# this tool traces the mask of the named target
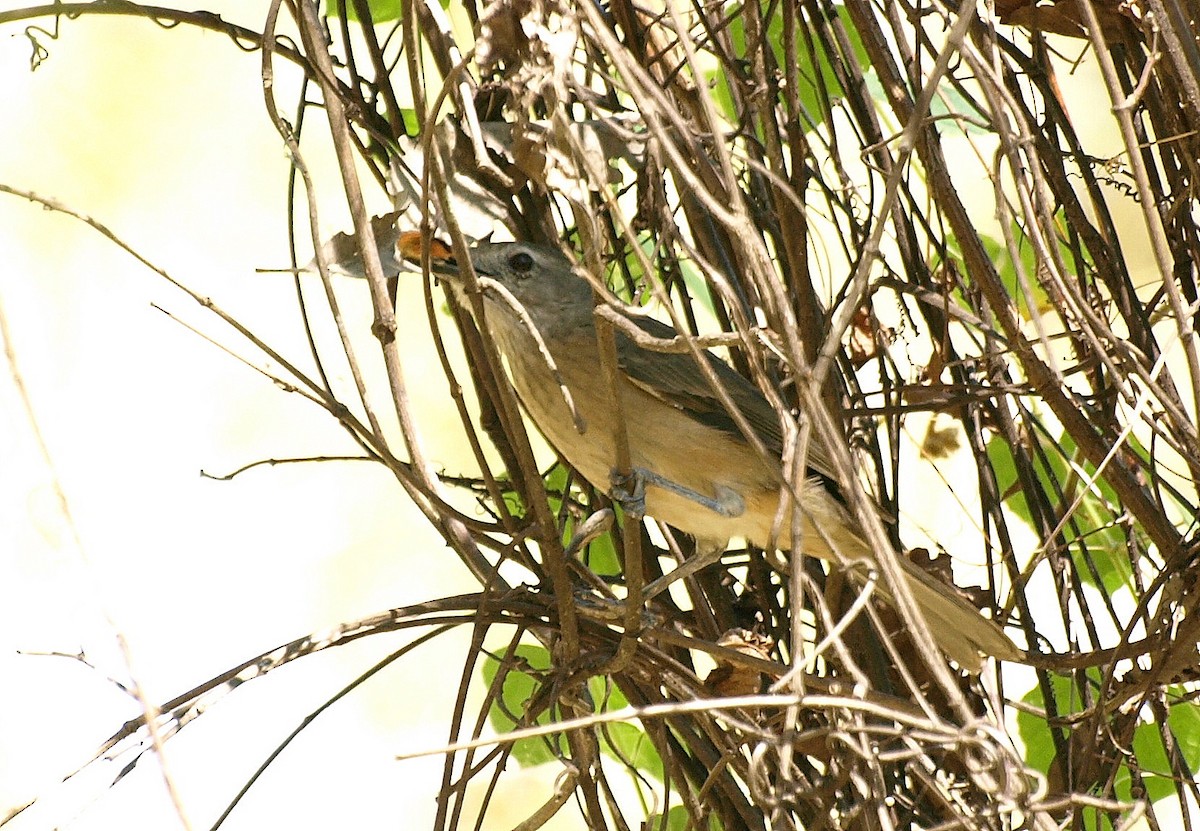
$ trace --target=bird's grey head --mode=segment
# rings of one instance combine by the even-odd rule
[[[521,242],[481,243],[470,249],[472,263],[478,276],[502,285],[527,312],[539,328],[575,325],[585,321],[590,323],[592,316],[592,290],[587,281],[573,273],[569,260],[555,248]],[[484,293],[489,300],[489,315],[496,306],[511,313],[509,305],[485,284]]]

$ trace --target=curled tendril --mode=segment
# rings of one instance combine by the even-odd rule
[[[25,28],[24,33],[31,43],[30,70],[35,71],[49,58],[50,52],[38,39],[37,35],[42,35],[52,40],[57,40],[59,36],[58,25],[58,18],[55,18],[54,31],[49,31],[41,27],[32,25]]]

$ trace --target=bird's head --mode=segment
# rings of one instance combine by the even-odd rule
[[[522,242],[483,242],[470,249],[471,260],[488,302],[488,314],[497,309],[512,314],[511,304],[502,295],[502,288],[521,305],[540,329],[591,321],[593,304],[591,287],[588,282],[573,272],[570,261],[556,248]],[[460,295],[465,286],[461,271],[452,257],[434,263],[435,269]]]

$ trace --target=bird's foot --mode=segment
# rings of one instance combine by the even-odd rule
[[[744,498],[733,489],[721,485],[715,488],[715,497],[708,496],[640,467],[634,467],[630,475],[623,475],[614,469],[610,475],[612,498],[620,504],[627,514],[639,519],[645,515],[645,488],[649,485],[677,494],[725,518],[734,518],[742,515],[746,508]]]
[[[631,474],[627,475],[621,473],[615,469],[610,472],[610,494],[612,499],[620,505],[626,515],[638,521],[645,516],[645,494],[646,480],[643,469],[633,468]]]

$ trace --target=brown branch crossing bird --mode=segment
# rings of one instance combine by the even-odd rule
[[[524,408],[551,445],[588,481],[633,508],[707,542],[742,537],[757,545],[786,545],[791,538],[787,524],[773,533],[782,492],[782,435],[776,412],[757,387],[715,356],[704,352],[712,372],[772,457],[754,451],[691,355],[645,349],[618,328],[614,328],[619,376],[619,407],[604,380],[594,321],[593,290],[557,249],[523,243],[482,243],[471,249],[471,259],[482,289],[487,328],[507,360],[512,383]],[[902,556],[903,571],[940,647],[965,670],[979,671],[982,654],[1018,661],[1023,655],[995,622],[985,618],[963,598]],[[833,469],[826,452],[814,443],[807,460],[809,477],[800,492],[804,551],[860,573],[875,565],[875,556],[837,494]],[[631,483],[617,478],[616,417],[624,418],[633,475]],[[442,256],[433,265],[469,311],[464,280],[451,257]],[[636,317],[634,324],[655,338],[675,338],[677,331],[657,321]]]

